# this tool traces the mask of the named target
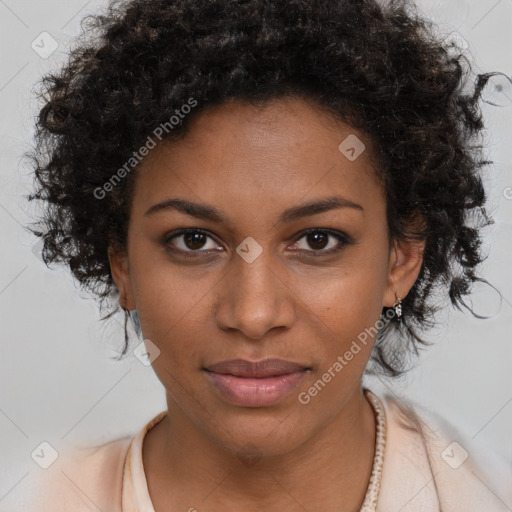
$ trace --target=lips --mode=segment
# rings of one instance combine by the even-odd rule
[[[239,377],[252,378],[266,378],[289,374],[308,369],[307,367],[297,363],[275,358],[253,362],[242,359],[237,359],[221,362],[208,366],[206,370],[220,374],[227,374]]]
[[[232,360],[219,362],[204,368],[206,376],[220,395],[231,404],[248,407],[262,407],[274,405],[284,399],[304,379],[310,368],[300,364],[280,359],[270,359],[254,362],[241,359]]]

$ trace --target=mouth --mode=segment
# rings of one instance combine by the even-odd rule
[[[300,371],[311,369],[305,365],[281,359],[271,358],[253,362],[242,359],[236,359],[218,362],[205,368],[205,370],[220,374],[232,375],[237,377],[254,378],[267,378],[290,374]]]
[[[272,405],[280,401],[288,395],[302,380],[311,369],[310,367],[297,363],[280,359],[269,359],[253,362],[241,359],[223,361],[203,368],[209,380],[224,399],[235,405],[250,407],[260,407]]]

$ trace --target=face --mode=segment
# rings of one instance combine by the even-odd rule
[[[422,266],[419,248],[405,243],[389,243],[386,219],[386,201],[371,158],[370,141],[361,133],[322,112],[316,104],[292,98],[275,100],[260,109],[234,100],[209,109],[195,119],[183,140],[156,146],[138,167],[129,227],[127,253],[109,251],[112,271],[124,307],[137,309],[144,336],[161,351],[151,365],[167,391],[169,413],[229,451],[236,452],[255,445],[268,454],[284,453],[302,444],[339,416],[361,389],[361,379],[375,340],[372,334],[384,306],[393,306],[397,296],[405,297]],[[241,363],[213,366],[236,358],[256,363],[273,357],[298,365],[249,366]]]

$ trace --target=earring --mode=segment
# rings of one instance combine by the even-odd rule
[[[130,317],[130,310],[126,307],[127,303],[127,296],[125,296],[123,301],[123,305],[121,306],[125,313],[125,320],[129,315]]]
[[[122,306],[123,311],[124,309],[125,315],[124,324],[125,342],[125,346],[127,346],[128,342],[127,328],[128,318],[130,317],[130,313],[129,309],[125,307],[127,303],[127,297],[125,296],[124,302],[124,306]]]
[[[142,331],[137,311],[137,309],[130,310],[124,306],[121,306],[125,313],[124,325],[125,333],[125,342],[127,342],[127,324],[130,318],[132,322],[135,330],[135,331],[139,337],[142,335]],[[127,303],[127,298],[125,295],[124,305],[128,304]]]
[[[396,296],[396,293],[395,296],[397,299],[397,300],[393,306],[395,313],[399,322],[401,321],[402,313],[402,301],[400,297]]]

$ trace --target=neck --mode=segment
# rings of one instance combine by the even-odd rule
[[[168,415],[147,433],[143,445],[143,462],[150,495],[156,512],[167,510],[220,510],[227,511],[244,509],[250,511],[314,510],[345,512],[359,510],[366,494],[373,464],[376,430],[374,411],[360,390],[327,425],[295,449],[283,454],[266,456],[260,453],[249,453],[244,457],[228,451],[208,437],[185,415],[172,399],[168,396]]]

